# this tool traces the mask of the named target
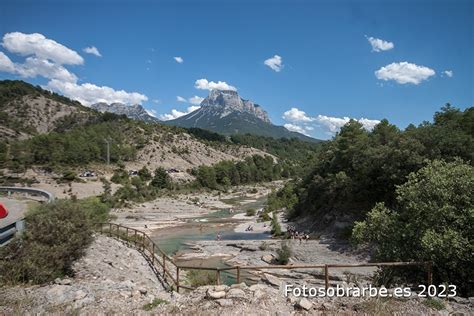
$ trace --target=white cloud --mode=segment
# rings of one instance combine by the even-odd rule
[[[2,46],[10,52],[22,55],[23,56],[29,56],[33,55],[39,59],[45,59],[50,60],[57,64],[62,65],[66,64],[73,65],[83,64],[84,60],[78,53],[60,44],[53,40],[47,38],[41,34],[37,33],[30,34],[26,34],[18,32],[14,32],[12,33],[6,33],[3,38]]]
[[[188,99],[189,103],[193,104],[194,105],[200,105],[201,103],[204,99],[204,98],[198,96],[194,96]]]
[[[185,112],[179,111],[175,109],[173,109],[172,108],[171,113],[161,114],[159,118],[164,121],[172,120],[188,114],[200,108],[200,106],[189,106]]]
[[[307,135],[307,131],[302,127],[294,124],[288,123],[287,123],[283,125],[287,130],[291,131],[296,132]]]
[[[372,37],[366,37],[372,47],[372,51],[378,52],[390,50],[394,48],[394,44],[391,42],[390,42],[380,39]]]
[[[104,86],[98,86],[91,83],[77,84],[78,79],[76,75],[65,68],[63,65],[72,65],[83,64],[83,59],[78,53],[60,44],[37,33],[31,34],[26,34],[16,32],[4,34],[2,45],[9,51],[24,56],[28,56],[23,63],[13,63],[4,53],[0,52],[0,71],[14,74],[24,78],[43,77],[50,80],[44,88],[61,93],[69,98],[77,100],[87,106],[99,102],[108,102],[106,103],[118,102],[126,104],[140,104],[148,99],[145,95],[135,92],[127,92],[123,90],[116,90],[110,87]]]
[[[174,57],[173,57],[176,62],[181,64],[182,62],[183,64],[184,60],[182,57],[178,56]]]
[[[161,100],[157,99],[153,99],[152,102],[156,104],[160,104],[161,102]]]
[[[452,70],[445,70],[443,73],[447,76],[451,78],[451,76],[452,78],[454,74]]]
[[[92,54],[98,57],[102,57],[101,53],[99,51],[95,46],[90,46],[92,47],[87,47],[83,49],[84,52],[90,54]]]
[[[45,88],[59,92],[72,99],[77,100],[85,105],[89,106],[94,103],[101,102],[112,103],[117,102],[127,104],[140,104],[148,99],[145,95],[134,92],[127,92],[123,90],[116,90],[110,87],[104,86],[98,86],[90,83],[78,84],[71,82],[64,82],[59,80],[53,79],[45,87]]]
[[[176,98],[178,102],[187,102],[187,101],[184,97],[178,96]]]
[[[62,81],[71,82],[77,82],[77,77],[62,66],[51,62],[47,60],[43,59],[39,59],[35,57],[28,57],[24,64],[15,64],[15,72],[22,77],[27,78],[33,78],[39,76],[50,79],[57,79]]]
[[[307,116],[305,112],[293,107],[289,110],[285,112],[284,111],[283,118],[284,119],[291,122],[309,122],[313,120],[313,119]]]
[[[401,62],[399,63],[392,63],[375,71],[375,76],[380,80],[393,80],[400,84],[405,84],[409,83],[417,85],[430,77],[436,75],[434,70],[424,66],[418,66],[418,65],[406,62]]]
[[[343,117],[341,118],[322,115],[318,115],[316,118],[316,122],[318,122],[320,126],[326,128],[329,132],[333,134],[339,131],[341,127],[342,127],[350,121],[350,117]],[[355,120],[362,124],[365,129],[370,130],[374,128],[380,121],[378,120],[372,120],[364,118],[356,119]]]
[[[221,81],[216,82],[210,81],[210,82],[206,79],[197,79],[195,83],[195,87],[196,89],[207,90],[214,90],[212,89],[221,90],[231,90],[236,91],[237,89],[233,86],[230,85],[225,82]]]
[[[264,64],[271,68],[273,70],[277,72],[279,72],[281,71],[283,67],[282,60],[281,56],[277,55],[274,55],[274,56],[264,61]]]
[[[2,52],[0,52],[0,71],[5,72],[11,73],[15,73],[15,64],[10,60],[8,56],[7,56]]]

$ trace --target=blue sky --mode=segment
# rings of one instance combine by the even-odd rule
[[[97,100],[114,100],[132,103],[139,102],[156,115],[178,116],[191,108],[190,97],[206,97],[208,84],[196,88],[196,80],[205,79],[209,82],[224,82],[236,88],[241,96],[262,105],[268,112],[273,122],[318,138],[328,138],[349,118],[364,119],[368,128],[383,117],[402,128],[431,119],[434,112],[447,102],[462,108],[474,105],[473,90],[474,56],[474,1],[180,1],[17,1],[5,0],[0,3],[0,79],[20,79],[44,86],[87,103]],[[83,51],[94,46],[100,56]],[[50,41],[64,47],[58,50]],[[182,57],[182,63],[177,62],[173,57]]]

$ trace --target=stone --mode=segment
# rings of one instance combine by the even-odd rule
[[[226,292],[224,291],[208,291],[207,294],[208,297],[212,299],[220,299],[225,297],[226,296]]]
[[[219,299],[215,301],[222,307],[226,307],[231,306],[233,305],[233,301],[230,299]]]
[[[137,289],[139,290],[139,291],[142,295],[146,295],[148,291],[146,290],[148,289],[142,288]]]
[[[257,289],[256,291],[255,289],[253,296],[254,294],[254,298],[259,299],[260,299],[266,296],[264,295],[266,294],[265,291],[261,290],[262,289]]]
[[[82,290],[79,290],[75,292],[74,299],[75,301],[80,300],[86,297],[87,295],[87,293],[86,292]]]
[[[334,305],[327,302],[323,302],[325,303],[321,303],[323,304],[321,305],[324,310],[334,310],[335,308],[335,306]]]
[[[70,285],[72,284],[72,280],[68,278],[63,279],[57,278],[53,281],[57,284],[62,285]]]
[[[301,298],[298,302],[297,305],[298,307],[308,311],[309,310],[313,307],[313,303],[309,301],[309,300],[305,298]]]
[[[265,273],[264,272],[263,281],[264,281],[273,286],[280,288],[282,284],[282,281],[278,278],[272,275]]]
[[[228,286],[226,285],[219,285],[214,287],[214,291],[218,292],[222,291],[226,291],[228,288]]]
[[[261,260],[265,262],[265,263],[272,264],[274,260],[274,259],[273,255],[269,254],[265,255],[264,254],[261,258]]]
[[[240,289],[248,289],[248,287],[246,283],[244,282],[243,282],[239,284],[233,284],[231,285],[231,289],[237,288]]]
[[[245,298],[245,292],[241,289],[233,288],[235,289],[230,289],[227,294],[227,297],[230,298]]]

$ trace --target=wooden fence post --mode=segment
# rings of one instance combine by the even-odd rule
[[[137,245],[137,231],[138,230],[134,229],[134,243],[136,247]]]
[[[128,238],[129,234],[129,229],[130,228],[126,227],[126,241],[128,246],[129,242],[129,236]]]
[[[180,271],[179,267],[176,267],[177,271],[176,269],[176,280],[177,292],[179,293],[180,286],[179,277],[179,269]]]
[[[237,284],[238,284],[242,283],[240,281],[240,266],[237,266]]]
[[[329,271],[327,263],[324,268],[325,272],[325,287],[326,291],[328,290],[329,286]]]
[[[432,268],[432,262],[430,262],[432,261],[428,262],[426,266],[427,270],[427,280],[428,284],[426,285],[432,285],[433,281]]]
[[[152,263],[154,266],[155,254],[155,245],[153,242],[152,247]]]
[[[162,255],[163,263],[163,278],[166,278],[166,260],[164,252]]]
[[[112,225],[113,224],[109,223],[109,237],[112,237]]]
[[[217,285],[220,285],[221,283],[220,274],[220,270],[218,269],[216,269],[216,281]]]

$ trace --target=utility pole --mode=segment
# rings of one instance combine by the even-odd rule
[[[106,151],[107,159],[106,157],[107,165],[110,165],[110,139],[104,139],[104,140],[106,144]]]

